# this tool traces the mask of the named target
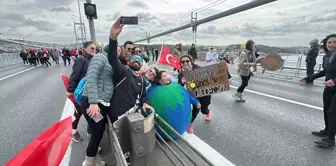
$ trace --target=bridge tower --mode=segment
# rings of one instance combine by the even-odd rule
[[[150,32],[146,32],[147,44],[150,44],[150,39],[149,38],[150,36]]]
[[[195,13],[191,12],[191,23],[193,35],[193,40],[194,44],[196,44],[197,32],[197,23],[196,25],[197,19],[197,13]]]
[[[76,43],[76,47],[82,47],[83,43],[87,41],[85,25],[83,22],[79,23],[74,22],[74,32]]]

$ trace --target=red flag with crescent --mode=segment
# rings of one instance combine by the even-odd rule
[[[178,57],[176,57],[172,55],[170,50],[167,46],[163,45],[162,46],[160,57],[158,61],[159,64],[166,64],[171,66],[179,70],[181,70],[180,62],[180,58]]]
[[[69,146],[71,142],[72,136],[72,117],[70,116],[66,118],[54,124],[54,125],[47,129],[24,148],[15,156],[8,162],[3,166],[59,166],[62,161]]]

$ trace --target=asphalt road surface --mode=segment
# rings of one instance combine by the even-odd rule
[[[336,161],[336,152],[332,149],[318,149],[312,141],[320,139],[309,134],[313,130],[323,129],[322,96],[323,87],[318,86],[306,87],[301,86],[297,83],[253,76],[245,93],[246,103],[237,103],[231,96],[235,89],[240,83],[240,77],[233,73],[232,91],[213,95],[211,109],[213,116],[212,122],[204,122],[204,116],[200,114],[194,125],[195,134],[215,149],[222,155],[236,165],[263,166],[276,165],[314,165],[333,166]],[[1,90],[0,101],[1,107],[0,116],[2,136],[0,142],[2,149],[0,153],[0,164],[4,164],[38,135],[53,124],[60,120],[66,99],[64,87],[60,77],[60,73],[71,74],[71,67],[58,66],[54,65],[48,68],[40,66],[29,70],[30,66],[19,65],[0,69],[0,86]],[[74,166],[80,165],[84,158],[87,138],[85,142],[73,144],[69,165]],[[82,135],[85,136],[86,125],[83,117],[79,129]],[[12,75],[23,70],[28,70],[20,74]],[[171,67],[159,66],[171,71]],[[106,154],[101,155],[106,158]]]

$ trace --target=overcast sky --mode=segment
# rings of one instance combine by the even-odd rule
[[[321,39],[327,35],[332,33],[336,33],[336,6],[332,0],[279,0],[269,4],[198,26],[197,39],[197,44],[212,45],[224,45],[240,43],[245,43],[248,39],[252,39],[258,44],[262,44],[276,46],[306,46],[312,38],[316,38]],[[79,20],[77,0],[0,0],[0,32],[2,32],[4,37],[10,37],[23,38],[36,41],[62,44],[75,43],[73,22]],[[139,25],[125,27],[119,40],[121,42],[128,40],[134,40],[144,38],[146,32],[151,32],[152,35],[190,22],[190,12],[198,9],[202,7],[218,0],[102,0],[92,0],[97,4],[98,18],[95,22],[97,41],[105,43],[108,42],[108,35],[110,26],[119,15],[131,16],[135,15],[139,17]],[[151,40],[151,43],[174,43],[191,44],[193,40],[191,28],[185,30]],[[198,20],[247,2],[250,0],[228,0],[209,9],[198,12]],[[89,27],[86,17],[84,17],[87,32],[89,36]],[[80,0],[82,13],[84,13],[83,8],[84,1]],[[184,16],[186,18],[173,22],[178,18]]]

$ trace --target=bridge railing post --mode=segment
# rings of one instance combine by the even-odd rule
[[[127,118],[130,134],[130,164],[136,166],[146,166],[150,163],[152,163],[152,160],[156,158],[153,155],[154,150],[155,146],[155,138],[154,117],[154,113],[151,113],[148,117],[144,118],[142,114],[138,113],[128,115]]]
[[[135,113],[133,114],[125,115],[121,117],[115,122],[109,126],[109,135],[114,134],[116,136],[110,136],[109,140],[110,139],[114,153],[115,158],[118,166],[118,158],[122,157],[121,162],[125,163],[126,161],[124,156],[128,151],[130,154],[130,164],[138,166],[146,166],[154,161],[151,160],[155,160],[154,154],[153,154],[155,146],[155,138],[154,117],[154,113],[149,114],[146,118],[140,113]],[[118,144],[118,146],[112,144],[113,142]]]
[[[112,124],[110,119],[107,114],[107,131],[109,139],[113,153],[113,156],[115,160],[116,165],[119,166],[127,166],[127,163],[124,157],[124,154],[121,146],[123,145],[118,141],[120,140],[115,131],[114,131],[115,129]],[[123,120],[125,119],[120,119]]]

